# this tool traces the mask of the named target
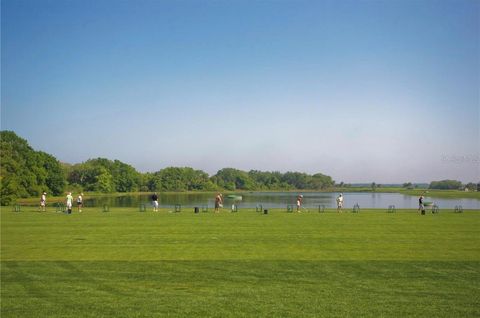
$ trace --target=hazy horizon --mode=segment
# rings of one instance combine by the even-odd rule
[[[62,162],[75,163],[99,157],[126,162],[142,172],[153,172],[169,166],[187,166],[213,174],[221,168],[231,167],[243,170],[317,172],[327,174],[340,183],[428,183],[435,180],[452,179],[466,183],[480,181],[480,1],[285,1],[265,2],[157,1],[3,0],[1,6],[1,129],[14,131],[34,148],[52,154]]]

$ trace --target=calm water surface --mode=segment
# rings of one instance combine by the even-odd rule
[[[418,208],[418,198],[414,196],[410,196],[396,193],[344,193],[344,204],[345,208],[351,208],[358,203],[361,208],[386,208],[390,205],[395,205],[396,209],[403,208]],[[291,192],[250,192],[252,193],[241,193],[243,199],[239,201],[227,198],[228,193],[224,195],[225,199],[224,206],[229,207],[235,203],[240,208],[254,208],[258,205],[262,205],[265,208],[285,208],[289,205],[295,205],[297,193]],[[177,203],[184,207],[199,207],[206,206],[213,208],[215,195],[202,193],[197,194],[187,193],[164,194],[160,193],[159,198],[160,206],[165,208],[174,207]],[[96,198],[86,198],[85,201],[86,206],[100,206],[104,204],[114,207],[137,207],[141,204],[150,205],[150,195],[125,195],[123,196],[108,196]],[[339,193],[333,193],[309,192],[304,194],[304,206],[308,208],[316,209],[319,205],[323,205],[327,208],[331,208],[336,207],[335,200]],[[476,199],[449,199],[431,198],[427,197],[425,201],[433,202],[441,208],[453,208],[457,205],[461,205],[465,209],[480,209],[480,200]]]

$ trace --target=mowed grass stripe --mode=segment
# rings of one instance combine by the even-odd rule
[[[125,261],[45,262],[28,262],[6,261],[2,267],[2,317],[274,317],[475,317],[479,315],[479,262],[316,261],[195,261],[129,262]]]
[[[449,260],[480,261],[480,211],[469,211],[462,214],[446,213],[421,216],[415,213],[387,213],[369,210],[358,214],[314,213],[291,214],[276,210],[267,215],[258,214],[250,210],[237,213],[207,214],[152,212],[140,213],[133,209],[119,208],[105,214],[94,209],[87,209],[81,214],[66,215],[49,212],[43,214],[29,210],[20,213],[2,212],[2,260],[127,260],[131,261],[180,260],[383,260],[442,261]]]

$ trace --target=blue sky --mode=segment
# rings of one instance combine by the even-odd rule
[[[168,166],[190,166],[212,174],[224,167],[265,170],[319,172],[331,175],[337,182],[426,182],[448,178],[476,182],[480,177],[480,49],[480,2],[475,0],[445,1],[238,1],[81,0],[3,0],[1,4],[1,128],[15,131],[35,148],[52,154],[62,161],[76,163],[97,157],[122,160],[142,171],[155,171]]]

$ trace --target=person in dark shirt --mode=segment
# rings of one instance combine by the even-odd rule
[[[419,198],[419,206],[418,211],[422,213],[420,214],[425,214],[424,198],[423,194],[424,194],[423,192]]]

